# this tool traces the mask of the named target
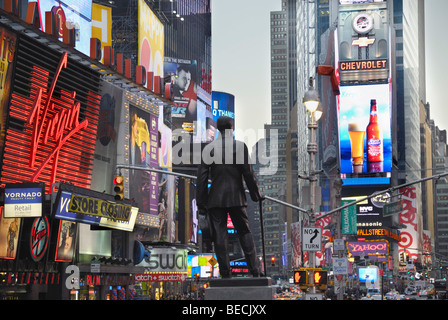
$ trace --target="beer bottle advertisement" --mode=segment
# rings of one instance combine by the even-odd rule
[[[373,85],[340,86],[339,113],[339,131],[341,172],[345,178],[372,178],[372,173],[376,173],[375,177],[387,177],[387,173],[391,172],[392,164],[391,114],[390,84],[377,84]]]
[[[376,100],[372,98],[370,105],[370,120],[368,125],[366,129],[367,143],[367,160],[370,164],[370,162],[383,162],[383,147],[381,134],[380,129],[378,124]]]

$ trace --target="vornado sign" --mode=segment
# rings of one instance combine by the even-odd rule
[[[143,266],[147,272],[187,272],[187,257],[188,253],[186,249],[175,249],[168,247],[160,247],[156,248],[150,248],[150,254],[149,259],[143,261],[137,266]]]

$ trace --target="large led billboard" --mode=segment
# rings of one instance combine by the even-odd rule
[[[164,70],[165,78],[169,80],[173,85],[172,125],[173,132],[189,134],[193,135],[194,128],[194,124],[197,120],[198,116],[198,94],[197,84],[198,80],[197,61],[169,57],[165,57]],[[173,140],[177,142],[177,136],[173,134]]]
[[[211,253],[210,254],[188,255],[187,260],[188,270],[188,274],[187,272],[188,277],[194,277],[197,273],[202,278],[219,277],[219,266],[217,263],[213,265],[212,263],[214,258],[215,261],[217,256]]]
[[[164,54],[164,27],[162,23],[143,0],[138,0],[138,7],[139,16],[138,25],[138,64],[144,66],[147,72],[153,72],[155,76],[163,76]]]
[[[39,12],[42,31],[45,31],[45,13],[54,10],[58,7],[62,8],[63,13],[59,12],[59,14],[62,18],[63,22],[69,21],[74,25],[76,30],[75,35],[75,48],[86,55],[90,55],[90,40],[92,33],[92,1],[76,1],[72,0],[68,1],[46,0],[38,0],[39,8]],[[60,38],[62,36],[60,30]]]
[[[215,127],[215,137],[216,139],[220,131],[217,131],[216,126],[217,119],[221,116],[227,116],[235,120],[235,99],[234,95],[225,92],[213,91],[212,94],[213,107],[212,105],[213,122],[209,129],[213,130],[213,123]],[[234,125],[235,128],[235,122]]]
[[[342,200],[344,203],[348,203],[360,201],[349,208],[355,208],[356,216],[356,225],[357,229],[367,229],[389,227],[391,226],[391,217],[383,217],[383,208],[385,204],[386,204],[390,197],[390,193],[386,193],[361,201],[360,200],[367,197],[363,195],[348,197],[343,197]]]
[[[391,93],[389,84],[377,84],[375,85],[341,86],[339,101],[339,133],[341,173],[345,184],[386,184],[390,183],[390,175],[392,168],[391,112]]]
[[[378,279],[378,268],[376,267],[367,267],[365,268],[360,268],[358,269],[359,275],[359,281],[362,282],[368,282],[375,283]]]

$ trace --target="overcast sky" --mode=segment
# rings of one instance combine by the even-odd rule
[[[236,129],[246,130],[251,129],[263,129],[265,124],[270,122],[270,12],[281,10],[281,0],[213,0],[212,7],[212,64],[213,90],[227,92],[235,95],[235,123]],[[445,74],[448,69],[448,38],[444,24],[448,10],[448,0],[426,0],[426,59],[427,101],[431,106],[431,117],[440,129],[448,129],[448,112],[444,111],[447,99],[444,93],[448,91],[448,81]]]

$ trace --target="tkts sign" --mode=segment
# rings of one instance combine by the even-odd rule
[[[66,181],[85,188],[90,187],[91,175],[99,111],[100,96],[89,89],[93,86],[81,84],[83,75],[79,65],[75,66],[78,73],[68,70],[68,60],[66,52],[59,55],[59,61],[55,69],[49,70],[44,67],[51,67],[51,62],[42,61],[42,65],[36,60],[30,65],[32,58],[22,59],[19,49],[17,60],[23,59],[26,63],[25,67],[17,61],[16,75],[10,102],[10,124],[7,130],[5,147],[3,152],[2,183],[28,181],[45,183],[47,192],[52,192],[52,185],[57,181]],[[82,93],[77,98],[77,90],[69,91],[73,87],[81,87]],[[23,86],[23,76],[24,72],[29,77]],[[23,94],[23,87],[29,88],[28,94]],[[37,57],[41,50],[37,50]]]

